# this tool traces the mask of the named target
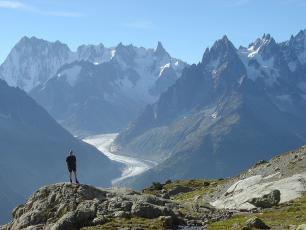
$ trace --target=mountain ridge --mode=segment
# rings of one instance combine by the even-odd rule
[[[75,135],[86,135],[104,132],[117,132],[126,126],[130,120],[133,120],[146,104],[154,102],[159,96],[164,91],[179,78],[184,67],[188,64],[169,55],[159,41],[155,49],[148,49],[120,43],[115,47],[107,48],[103,44],[93,45],[82,45],[72,52],[68,46],[58,41],[53,43],[41,39],[24,37],[12,50],[0,68],[0,77],[6,80],[9,85],[22,88],[50,113],[58,122]],[[100,118],[106,119],[104,124]],[[108,88],[103,86],[108,84]]]
[[[286,46],[282,43],[276,44],[273,38],[269,35],[265,35],[247,48],[236,49],[226,36],[215,42],[212,47],[204,52],[203,61],[197,65],[192,65],[185,70],[180,78],[162,94],[157,102],[148,106],[144,112],[125,130],[117,138],[116,143],[120,151],[129,155],[145,157],[149,159],[163,159],[159,165],[128,183],[134,185],[138,188],[145,186],[151,181],[180,178],[230,176],[248,166],[257,158],[272,157],[274,153],[291,149],[305,143],[305,130],[306,121],[304,116],[306,105],[303,86],[306,80],[303,76],[303,70],[306,65],[298,59],[290,59],[285,55],[292,47]],[[298,68],[290,71],[290,62],[295,61]],[[292,51],[299,55],[304,52],[304,47]]]

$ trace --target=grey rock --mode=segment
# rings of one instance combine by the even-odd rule
[[[77,229],[76,213],[73,211],[67,213],[63,216],[52,226],[51,230],[61,230],[70,229],[72,230]]]
[[[252,228],[259,229],[270,229],[270,227],[265,224],[262,220],[256,217],[249,219],[246,221],[246,227],[252,229]]]
[[[95,218],[94,218],[92,222],[92,225],[101,225],[109,221],[108,220],[105,216],[99,216]]]
[[[273,190],[271,193],[264,195],[261,197],[257,198],[253,198],[247,201],[248,202],[252,204],[257,207],[262,208],[270,208],[276,205],[280,202],[280,195],[281,195],[279,190]]]
[[[132,214],[139,217],[152,219],[155,218],[156,218],[162,215],[162,211],[161,210],[158,206],[146,203],[134,203],[131,210],[131,214]]]
[[[175,216],[174,209],[178,214],[178,205],[170,201],[150,195],[133,192],[127,190],[117,189],[102,190],[91,186],[61,183],[43,187],[36,191],[25,204],[18,207],[13,211],[14,216],[12,222],[7,226],[11,229],[50,229],[55,230],[74,229],[78,229],[85,226],[100,225],[106,223],[112,218],[128,218],[132,216],[146,218],[156,218],[160,216]],[[165,223],[171,221],[166,218]]]
[[[113,216],[117,218],[126,218],[130,217],[130,213],[129,212],[121,211],[117,211],[113,213]]]

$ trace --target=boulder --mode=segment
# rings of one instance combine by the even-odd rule
[[[270,227],[265,224],[262,220],[257,217],[253,217],[253,218],[247,220],[246,223],[245,227],[243,228],[248,229],[253,229],[251,228],[260,229],[270,229]]]
[[[138,202],[138,203],[133,204],[131,211],[131,214],[136,216],[138,217],[147,218],[151,219],[156,218],[162,215],[162,211],[161,210],[158,206],[146,203],[142,203]]]
[[[247,202],[255,206],[255,207],[264,208],[270,208],[276,205],[280,202],[280,195],[281,195],[279,190],[274,190],[270,193],[262,196],[263,197],[249,199]]]

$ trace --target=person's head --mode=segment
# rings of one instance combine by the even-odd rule
[[[70,156],[73,155],[73,150],[70,150],[69,153]]]

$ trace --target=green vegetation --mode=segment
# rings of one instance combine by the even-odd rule
[[[227,181],[223,180],[202,180],[198,179],[200,180],[190,180],[178,181],[173,184],[168,185],[170,186],[181,185],[194,189],[192,191],[175,195],[172,199],[181,202],[193,201],[195,197],[202,196],[210,196],[216,191],[217,187],[218,186],[223,184]]]
[[[245,224],[246,220],[252,217],[256,216],[265,222],[269,226],[273,229],[289,229],[290,225],[295,225],[297,226],[301,224],[306,223],[306,193],[301,198],[282,204],[276,207],[271,210],[267,210],[260,213],[252,214],[236,215],[229,219],[224,221],[215,222],[209,225],[209,230],[236,229],[241,229]]]
[[[120,218],[115,218],[108,222],[102,225],[90,227],[85,227],[80,230],[110,230],[126,228],[139,227],[137,228],[144,229],[152,230],[156,229],[161,230],[166,228],[163,222],[159,219],[150,219],[138,218],[133,218],[128,219]]]
[[[187,201],[191,200],[195,197],[198,196],[209,195],[216,191],[216,187],[226,182],[226,181],[221,179],[219,180],[209,180],[199,179],[196,179],[192,180],[182,180],[172,181],[174,182],[169,181],[164,184],[162,184],[158,183],[158,188],[156,185],[157,183],[155,183],[150,187],[143,190],[143,192],[147,194],[158,195],[161,193],[161,189],[165,193],[180,186],[185,187],[192,189],[192,191],[186,192],[182,192],[178,194],[171,197],[172,200],[181,201]]]

